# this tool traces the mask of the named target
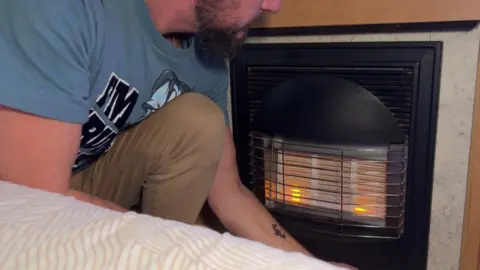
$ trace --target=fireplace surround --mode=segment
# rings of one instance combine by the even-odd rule
[[[437,113],[442,42],[368,42],[364,43],[294,44],[247,44],[239,55],[230,63],[231,74],[232,121],[240,174],[246,185],[253,190],[284,226],[318,257],[336,261],[341,260],[364,269],[426,269],[431,202]],[[270,153],[279,144],[278,136],[288,141],[301,138],[291,130],[298,130],[298,126],[292,129],[284,129],[288,122],[285,117],[272,119],[268,128],[269,121],[258,122],[259,112],[265,115],[262,106],[269,97],[276,97],[280,85],[305,77],[328,76],[347,81],[369,92],[388,109],[403,134],[406,147],[405,186],[404,199],[404,204],[398,204],[402,218],[395,230],[386,232],[370,227],[349,227],[345,213],[354,211],[330,211],[331,216],[326,215],[327,211],[313,211],[318,215],[303,215],[286,206],[293,206],[285,201],[286,196],[292,201],[303,199],[299,187],[290,188],[290,194],[285,195],[285,188],[281,200],[272,200],[272,194],[267,192],[270,179],[266,181],[265,172],[272,172],[263,155],[256,150],[260,146]],[[339,193],[330,191],[329,195],[344,199],[342,187]],[[295,98],[295,87],[290,87],[290,96]],[[302,132],[310,133],[311,128],[304,127]],[[390,208],[383,207],[383,218]],[[346,204],[337,202],[335,205],[343,208]],[[288,157],[283,151],[282,162]],[[285,140],[281,140],[280,144],[284,148]],[[263,157],[263,163],[258,161],[259,156]],[[332,132],[334,138],[341,135]],[[345,183],[342,176],[339,183]],[[302,153],[312,153],[303,149]],[[280,186],[286,187],[284,180]],[[361,212],[366,209],[356,208]],[[274,184],[279,185],[278,179]]]

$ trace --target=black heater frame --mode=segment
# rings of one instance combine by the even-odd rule
[[[402,66],[411,68],[415,71],[414,76],[410,125],[407,179],[404,233],[401,238],[393,241],[372,240],[368,243],[358,239],[335,239],[327,245],[342,245],[346,248],[344,254],[326,254],[322,251],[311,250],[315,255],[330,260],[341,260],[347,262],[358,262],[362,260],[354,255],[355,251],[353,247],[374,246],[380,251],[385,251],[378,263],[365,262],[356,264],[362,269],[423,270],[427,268],[427,258],[428,250],[435,149],[443,43],[439,41],[407,42],[363,42],[331,43],[288,43],[246,44],[238,55],[230,61],[230,74],[232,109],[232,128],[237,151],[237,158],[241,179],[247,187],[253,189],[252,180],[249,174],[249,123],[250,119],[248,91],[249,68],[261,66],[266,67],[293,67],[372,66],[381,67]],[[305,231],[294,229],[294,221],[272,213],[291,233],[307,246],[317,246],[327,239],[320,235],[305,234]],[[378,258],[363,258],[367,261],[373,261]]]

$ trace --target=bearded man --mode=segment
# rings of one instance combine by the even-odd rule
[[[206,202],[226,228],[233,234],[285,250],[310,254],[281,227],[249,190],[242,185],[237,172],[234,147],[227,112],[228,74],[225,59],[233,56],[245,39],[249,24],[264,12],[275,12],[280,9],[280,0],[0,0],[0,179],[27,186],[61,194],[103,207],[124,212],[140,204],[142,213],[192,224],[196,223],[202,208]]]

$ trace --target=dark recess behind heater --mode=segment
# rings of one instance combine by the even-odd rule
[[[266,94],[281,83],[297,77],[313,75],[325,75],[334,76],[350,80],[372,92],[375,96],[379,98],[392,113],[396,119],[399,126],[404,133],[407,141],[410,130],[410,126],[414,73],[411,68],[393,67],[389,68],[385,67],[288,67],[250,66],[247,71],[247,80],[249,115],[249,130],[253,129],[251,125],[253,118]]]

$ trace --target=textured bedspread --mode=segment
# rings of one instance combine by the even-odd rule
[[[334,270],[341,269],[324,262],[296,253],[289,253],[267,247],[258,243],[238,238],[228,234],[220,234],[208,229],[133,213],[122,214],[77,201],[71,198],[27,188],[0,181],[0,270],[59,269],[214,269],[230,269],[261,270],[280,269],[290,270],[301,269]]]

